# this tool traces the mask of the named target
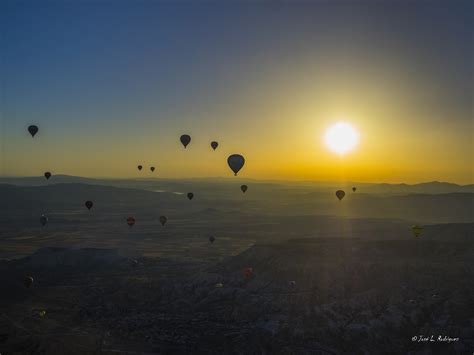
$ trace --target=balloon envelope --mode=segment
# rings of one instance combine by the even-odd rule
[[[336,190],[336,195],[339,200],[341,201],[344,197],[345,196],[345,192],[342,190],[338,190],[337,192]]]
[[[356,187],[352,187],[352,191],[354,192],[358,189]]]
[[[140,172],[141,171],[143,167],[141,166],[143,165],[138,165],[137,168]]]
[[[423,230],[423,227],[422,227],[418,225],[414,225],[412,228],[412,231],[415,237],[416,237],[420,236]]]
[[[89,200],[85,202],[85,206],[90,210],[93,206],[93,202]]]
[[[127,218],[127,224],[130,226],[128,227],[132,227],[135,223],[136,222],[135,218],[130,216],[130,217]]]
[[[34,137],[36,135],[39,130],[39,128],[35,125],[30,125],[28,128],[28,130],[32,137]]]
[[[247,185],[241,185],[241,191],[244,193],[247,191],[248,187]]]
[[[195,195],[191,192],[187,193],[187,196],[189,200],[192,200],[194,196]]]
[[[25,276],[24,283],[25,287],[28,288],[32,285],[34,281],[33,277],[29,276],[27,276],[26,278]]]
[[[246,267],[244,270],[244,274],[247,279],[251,277],[253,273],[253,268],[249,267]]]
[[[153,173],[155,171],[155,167],[151,166],[153,167],[150,167],[150,169]]]
[[[237,174],[245,164],[245,160],[243,156],[239,154],[233,154],[229,156],[227,160],[229,166],[234,173],[235,176],[237,176]]]
[[[47,180],[51,177],[51,173],[49,172],[45,172],[44,175]]]
[[[167,217],[165,216],[160,216],[159,218],[160,222],[162,225],[163,226],[165,225],[167,221]]]
[[[190,143],[191,139],[191,137],[189,135],[185,134],[183,135],[181,135],[180,140],[184,147],[186,148],[189,143]]]
[[[44,215],[41,215],[40,218],[40,223],[43,225],[41,226],[45,226],[48,222],[48,217]]]
[[[211,145],[212,149],[215,150],[218,146],[218,142],[216,141],[212,141],[210,145]]]

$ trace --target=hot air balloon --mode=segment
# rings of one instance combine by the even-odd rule
[[[40,223],[43,225],[41,226],[45,226],[48,222],[48,217],[43,214],[43,215],[40,216]]]
[[[243,193],[245,193],[247,191],[248,187],[247,185],[241,185],[241,187],[240,188]]]
[[[218,146],[219,145],[217,141],[212,141],[211,144],[210,144],[213,150],[217,150],[216,149]]]
[[[153,167],[150,167],[151,172],[154,172],[155,171],[155,167],[151,166]]]
[[[137,168],[140,172],[141,171],[143,167],[141,166],[143,165],[138,165]]]
[[[51,173],[49,172],[45,172],[44,175],[47,180],[51,177]]]
[[[340,202],[344,197],[345,195],[345,192],[342,190],[337,190],[336,193],[336,195]]]
[[[248,279],[252,277],[253,273],[253,268],[249,267],[247,267],[243,270],[245,278]]]
[[[184,147],[185,149],[190,142],[191,140],[191,137],[188,135],[186,134],[182,135],[181,134],[180,140]]]
[[[85,205],[88,209],[89,211],[93,206],[93,202],[89,200],[85,202]]]
[[[159,219],[160,222],[163,227],[165,225],[167,221],[167,217],[165,216],[160,216]]]
[[[195,195],[191,192],[187,193],[187,198],[190,200],[192,200],[194,196]]]
[[[23,280],[24,284],[24,286],[27,288],[31,288],[29,287],[33,284],[34,280],[32,276],[27,276],[26,278],[25,276],[24,282]]]
[[[28,128],[28,130],[32,137],[34,137],[36,135],[39,130],[39,128],[35,125],[30,125]]]
[[[126,221],[128,222],[126,223],[130,226],[128,227],[132,227],[135,223],[136,222],[135,218],[130,216],[131,217],[128,217]]]
[[[352,187],[352,191],[354,192],[358,189],[356,187]]]
[[[414,225],[412,228],[412,231],[415,237],[416,237],[420,236],[423,230],[423,227],[422,227],[418,225]]]
[[[229,156],[227,160],[229,166],[234,173],[235,176],[237,176],[237,174],[245,164],[245,160],[243,156],[238,154],[233,154]]]
[[[211,236],[210,235],[209,240],[211,244],[214,243],[215,239],[215,237],[213,236]]]

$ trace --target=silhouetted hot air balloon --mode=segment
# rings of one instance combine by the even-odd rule
[[[187,193],[187,198],[190,200],[192,200],[194,196],[195,195],[191,192]]]
[[[43,215],[40,216],[40,223],[43,225],[41,226],[45,226],[48,222],[48,217],[43,214]]]
[[[249,267],[247,267],[243,270],[245,278],[248,279],[252,277],[253,273],[253,268]]]
[[[209,240],[211,244],[214,243],[215,239],[215,237],[213,236],[211,236],[210,235]]]
[[[93,202],[89,200],[85,202],[85,205],[88,209],[89,211],[93,206]]]
[[[29,287],[33,284],[34,280],[32,276],[27,276],[26,278],[25,276],[23,283],[24,281],[24,286],[27,288],[31,288]]]
[[[138,165],[137,168],[140,172],[141,171],[143,167],[141,166],[143,165]]]
[[[345,195],[345,192],[342,190],[337,190],[336,193],[336,195],[340,202],[344,197]]]
[[[219,145],[217,141],[212,141],[211,144],[210,144],[213,150],[217,150],[216,149],[218,146]]]
[[[51,173],[49,172],[45,172],[44,175],[47,180],[51,177]]]
[[[155,171],[155,167],[151,166],[153,167],[150,167],[151,172],[154,172]]]
[[[241,185],[241,187],[240,188],[243,193],[245,193],[247,191],[248,187],[247,185]]]
[[[352,191],[354,192],[358,189],[356,187],[352,187]]]
[[[136,222],[135,218],[130,216],[131,217],[128,217],[126,221],[128,222],[126,223],[130,226],[128,227],[132,227],[135,223]]]
[[[190,142],[191,140],[191,137],[188,135],[186,134],[182,135],[181,134],[180,140],[184,147],[185,149]]]
[[[36,135],[39,130],[39,128],[35,125],[30,125],[28,128],[28,130],[32,137],[34,137]]]
[[[229,166],[234,173],[235,176],[237,176],[237,174],[245,164],[245,160],[243,156],[239,154],[233,154],[229,156],[227,160]]]
[[[414,225],[412,228],[412,231],[415,237],[416,237],[420,236],[423,230],[423,227],[422,227],[418,225]]]
[[[161,216],[160,215],[159,220],[163,227],[165,225],[167,221],[167,217],[165,216]]]

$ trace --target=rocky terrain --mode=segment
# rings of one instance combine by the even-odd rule
[[[0,350],[1,354],[26,353],[85,354],[89,353],[228,354],[466,354],[474,347],[474,319],[471,311],[474,307],[473,243],[465,239],[443,240],[438,234],[438,240],[421,240],[303,239],[274,243],[257,244],[238,255],[215,262],[200,260],[181,261],[159,258],[124,259],[115,250],[97,249],[42,249],[27,258],[2,262],[0,270],[4,286],[1,297]],[[432,342],[412,341],[413,337],[422,336],[446,339]],[[34,275],[34,284],[28,290],[23,284],[24,275]],[[252,266],[253,274],[247,278],[242,271]]]

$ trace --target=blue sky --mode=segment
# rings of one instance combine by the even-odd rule
[[[269,2],[105,1],[6,1],[0,4],[1,57],[0,76],[2,91],[2,175],[37,175],[42,166],[37,162],[47,156],[57,172],[96,176],[129,176],[132,172],[123,167],[123,160],[161,163],[165,176],[188,176],[188,170],[175,164],[178,134],[191,133],[202,146],[212,139],[227,141],[228,152],[239,150],[255,157],[252,177],[298,178],[297,167],[312,170],[311,159],[324,161],[324,156],[305,155],[292,169],[288,161],[292,154],[301,156],[300,151],[314,147],[298,145],[297,152],[290,150],[294,143],[308,138],[304,132],[322,128],[301,114],[314,106],[314,121],[320,122],[325,111],[366,116],[359,123],[367,133],[380,132],[376,117],[400,131],[401,140],[414,134],[409,127],[419,132],[447,132],[445,149],[454,149],[442,159],[461,155],[460,160],[471,159],[472,138],[465,133],[472,125],[472,2],[466,1],[360,1]],[[461,181],[472,181],[472,171],[459,164],[443,166],[440,171],[458,169],[445,178]],[[25,140],[25,127],[36,122],[41,128],[41,150]],[[225,175],[224,170],[198,167],[196,155],[186,163],[193,168],[192,176]],[[413,179],[417,174],[414,161],[400,169],[398,180]],[[275,160],[276,168],[263,164],[272,156],[276,141],[283,148],[282,157]],[[371,101],[386,108],[383,117],[365,108]],[[360,164],[376,165],[378,160],[367,157]],[[104,159],[112,162],[109,168],[100,168]],[[419,133],[433,145],[436,134],[424,137]],[[158,153],[170,159],[159,162]],[[317,174],[306,174],[304,178],[318,178]],[[91,163],[91,155],[97,155],[97,163]],[[373,178],[387,179],[383,172]],[[430,172],[435,179],[438,171],[434,168]],[[443,153],[442,146],[433,148]]]

